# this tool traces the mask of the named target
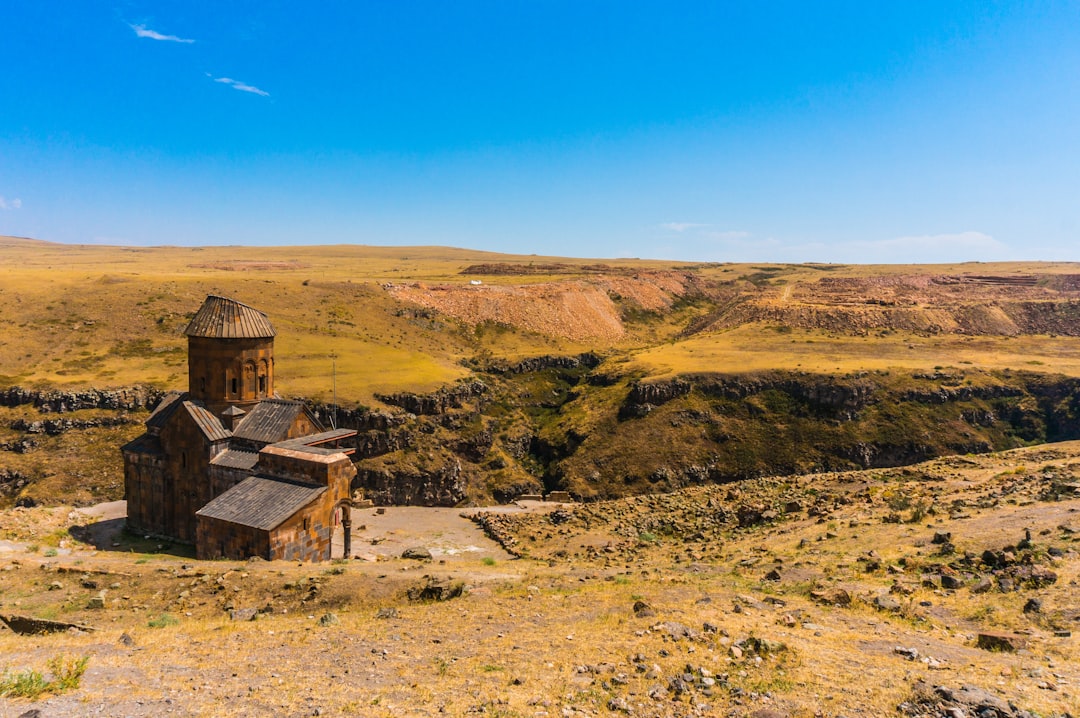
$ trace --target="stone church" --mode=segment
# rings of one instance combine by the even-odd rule
[[[265,313],[231,299],[209,295],[184,331],[188,339],[188,391],[167,393],[146,422],[146,433],[123,447],[127,526],[133,532],[162,536],[195,545],[198,559],[252,557],[316,561],[329,559],[335,528],[343,533],[346,557],[349,553],[351,481],[356,474],[348,449],[339,448],[357,432],[350,430],[325,430],[302,402],[281,399],[274,393],[274,329]]]

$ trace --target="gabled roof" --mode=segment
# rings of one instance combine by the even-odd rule
[[[184,401],[183,406],[207,439],[212,442],[224,440],[231,437],[232,433],[223,426],[218,418],[205,408],[190,401]]]
[[[355,452],[355,448],[351,447],[342,448],[321,446],[324,444],[336,443],[343,440],[357,436],[357,429],[336,429],[298,437],[275,443],[275,446],[286,448],[300,448],[310,453],[322,453],[326,454],[339,453],[350,455]]]
[[[289,430],[299,415],[306,411],[304,404],[298,401],[278,399],[264,399],[251,408],[236,427],[232,435],[237,438],[262,443],[274,443],[288,439]],[[319,428],[317,423],[312,417],[312,422]]]
[[[183,332],[190,337],[229,338],[271,338],[275,336],[275,332],[266,314],[247,305],[234,300],[214,295],[209,295]]]
[[[148,433],[142,435],[131,441],[125,444],[121,448],[121,452],[141,454],[161,455],[162,449],[160,441],[158,437]]]
[[[167,393],[161,400],[145,423],[148,429],[152,431],[162,429],[176,409],[182,405],[182,402],[188,398],[188,393],[173,391]]]
[[[196,515],[220,520],[264,530],[275,528],[327,491],[327,486],[319,486],[260,476],[251,476],[219,496],[197,511]]]
[[[234,448],[229,448],[219,454],[210,461],[211,465],[221,466],[227,468],[246,470],[250,470],[254,468],[258,461],[258,453]]]

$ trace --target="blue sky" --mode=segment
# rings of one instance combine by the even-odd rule
[[[1080,259],[1080,2],[704,2],[399,2],[57,3],[5,0],[0,15],[0,233],[73,243],[154,244],[406,244],[449,245],[508,252],[600,257],[634,256],[710,261],[920,262],[1013,259]]]

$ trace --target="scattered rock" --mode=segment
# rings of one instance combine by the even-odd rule
[[[341,622],[335,613],[329,612],[320,617],[318,622],[320,626],[325,627],[337,625]]]
[[[620,697],[614,697],[609,702],[607,708],[612,711],[630,712],[630,706],[624,698]]]
[[[976,644],[978,648],[989,651],[1013,652],[1027,647],[1029,641],[1024,637],[1016,634],[996,633],[978,633]]]
[[[655,617],[657,612],[648,604],[643,601],[639,600],[633,604],[633,611],[636,617],[640,618]]]
[[[850,594],[845,589],[839,588],[834,588],[826,591],[812,591],[809,596],[816,602],[826,605],[845,607],[850,606],[852,600]]]
[[[676,640],[684,638],[694,640],[698,638],[697,632],[685,625],[674,621],[667,621],[652,626],[652,630],[663,633]]]
[[[743,504],[737,508],[736,513],[738,524],[741,528],[746,528],[758,525],[764,523],[763,512],[766,510],[764,506]]]
[[[892,612],[899,612],[901,609],[901,603],[891,596],[886,594],[880,594],[873,599],[873,604],[878,610]]]
[[[896,646],[893,650],[893,653],[901,656],[910,661],[918,660],[919,652],[916,648]]]
[[[963,581],[960,577],[950,574],[940,574],[940,584],[943,589],[948,589],[953,590],[961,588],[963,585]]]
[[[407,597],[413,601],[444,601],[461,596],[464,591],[464,583],[447,579],[429,577],[423,584],[407,589]]]
[[[241,608],[237,609],[233,609],[229,613],[231,621],[251,621],[256,620],[258,613],[257,609],[253,608]]]
[[[67,631],[73,629],[89,632],[94,631],[92,627],[81,624],[9,614],[8,615],[0,614],[0,618],[14,633],[22,635],[37,635]]]
[[[404,550],[401,557],[405,559],[420,560],[432,560],[432,553],[427,549],[423,547],[412,547]]]

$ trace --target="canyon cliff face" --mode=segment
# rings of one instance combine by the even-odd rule
[[[1064,377],[1021,372],[936,371],[932,372],[861,372],[850,375],[821,375],[793,372],[728,375],[693,374],[653,382],[593,373],[597,362],[549,358],[526,365],[492,367],[478,380],[428,396],[393,397],[400,404],[421,410],[421,414],[390,410],[357,414],[350,424],[362,430],[357,440],[358,488],[377,503],[448,505],[464,502],[507,501],[522,493],[564,489],[583,499],[672,490],[687,485],[734,481],[758,476],[906,465],[944,454],[978,453],[1040,442],[1080,438],[1080,381]]]
[[[551,467],[557,481],[579,496],[600,498],[626,493],[674,489],[690,484],[743,479],[755,476],[897,466],[947,454],[976,453],[1080,436],[1080,381],[1066,377],[1014,372],[955,372],[862,372],[847,376],[781,372],[741,375],[698,375],[632,383],[614,421],[600,421],[572,454]]]
[[[429,394],[401,393],[382,397],[385,409],[311,407],[323,424],[356,429],[355,455],[358,471],[353,488],[379,504],[446,506],[509,501],[521,494],[563,489],[584,500],[672,490],[689,485],[726,482],[761,476],[898,466],[948,454],[979,453],[1042,442],[1080,438],[1080,380],[1048,374],[965,370],[860,372],[846,376],[777,371],[747,374],[688,374],[659,380],[619,375],[593,354],[544,358],[474,367],[474,378]],[[16,389],[0,390],[0,405],[21,408],[24,415],[8,423],[9,440],[0,442],[1,495],[10,502],[32,494],[36,475],[4,456],[34,457],[41,441],[139,423],[161,394],[152,388],[132,388],[41,393]]]

